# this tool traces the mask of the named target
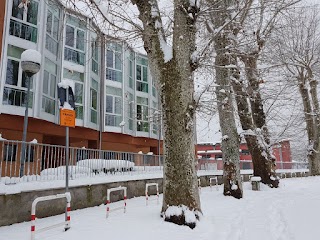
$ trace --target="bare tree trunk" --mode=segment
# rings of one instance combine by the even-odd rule
[[[242,127],[244,131],[244,136],[248,146],[248,148],[252,157],[254,174],[256,176],[260,176],[262,183],[269,185],[271,187],[278,187],[279,181],[275,173],[275,165],[268,153],[267,149],[263,143],[264,139],[262,135],[256,131],[256,127],[253,121],[252,115],[250,111],[250,106],[248,100],[248,94],[244,91],[243,84],[240,80],[239,71],[237,75],[236,73],[233,78],[232,85],[235,92],[238,111],[239,116]]]
[[[270,145],[270,138],[268,129],[266,123],[266,116],[263,109],[263,105],[259,87],[259,82],[258,75],[259,75],[257,67],[258,54],[253,54],[253,56],[249,55],[250,56],[241,58],[245,65],[245,70],[248,82],[248,91],[247,91],[250,101],[252,116],[254,123],[257,128],[261,129],[263,135],[266,143]]]
[[[232,64],[234,65],[236,61],[235,57],[231,55],[230,50],[233,43],[231,39],[232,33],[232,24],[229,24],[229,26],[215,36],[214,41],[214,45],[216,53],[215,64],[216,82],[218,86],[216,89],[216,93],[218,102],[218,108],[220,125],[222,136],[222,151],[224,166],[223,178],[224,184],[224,195],[232,196],[239,199],[243,197],[242,185],[240,173],[239,142],[239,138],[236,127],[233,103],[232,90],[230,81],[232,72]],[[218,10],[214,13],[213,17],[216,27],[222,27],[231,17],[231,11],[227,8],[234,4],[233,1],[228,1],[224,4],[220,3]]]
[[[307,76],[303,74],[305,70],[301,69],[298,79],[299,89],[302,99],[303,105],[307,131],[308,138],[309,144],[309,151],[307,156],[308,158],[310,174],[314,176],[316,175],[320,175],[320,157],[319,130],[320,126],[319,115],[319,104],[317,94],[317,82],[311,78],[310,85],[310,96],[309,93],[307,85],[306,87],[307,81]]]
[[[317,93],[317,89],[318,83],[314,78],[313,80],[313,74],[309,72],[309,75],[310,93],[313,105],[314,111],[314,125],[315,123],[314,129],[315,135],[314,144],[313,148],[314,150],[309,158],[310,158],[309,164],[310,166],[310,174],[314,176],[316,175],[320,175],[320,151],[319,153],[320,147],[320,121],[319,102]]]
[[[242,56],[241,59],[245,66],[245,71],[248,82],[248,86],[247,95],[250,100],[251,113],[253,122],[250,128],[254,133],[256,137],[251,136],[250,134],[245,137],[247,141],[249,150],[252,156],[254,172],[254,176],[259,176],[262,178],[262,182],[272,187],[278,187],[279,181],[276,175],[275,171],[276,167],[275,158],[272,153],[272,150],[270,144],[270,138],[268,129],[266,123],[266,116],[263,109],[263,105],[259,87],[258,69],[257,68],[258,53],[254,54],[250,54],[246,56]],[[240,112],[245,111],[249,111],[249,106],[245,109],[238,109],[240,118],[241,123],[247,123],[249,119],[244,119],[240,116]],[[241,108],[241,104],[238,104],[238,108]],[[245,127],[244,130],[248,130]]]
[[[165,157],[164,168],[164,195],[161,213],[165,220],[171,222],[181,225],[187,225],[191,228],[195,228],[196,220],[201,212],[200,201],[197,183],[194,134],[194,117],[195,109],[193,72],[197,66],[193,60],[192,56],[196,48],[195,46],[196,26],[195,26],[197,14],[199,10],[197,6],[188,1],[178,0],[174,0],[174,17],[173,40],[171,52],[165,38],[159,9],[157,4],[157,0],[132,0],[133,3],[137,5],[140,13],[139,17],[143,23],[144,28],[143,33],[144,46],[149,58],[151,70],[155,79],[159,81],[159,86],[161,86],[161,100],[163,112],[164,128],[164,153]],[[185,216],[190,214],[191,211],[195,219],[186,218]],[[180,213],[173,213],[170,208],[179,209]]]

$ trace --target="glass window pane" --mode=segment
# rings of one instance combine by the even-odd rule
[[[35,25],[37,25],[38,8],[38,2],[34,1],[30,1],[29,6],[28,4],[27,17],[27,22],[31,23]]]
[[[77,33],[77,39],[76,48],[81,50],[84,51],[84,45],[85,35],[84,31],[82,31],[78,30]]]
[[[143,80],[144,82],[148,82],[148,74],[147,67],[143,67]]]
[[[66,27],[66,43],[65,43],[67,46],[74,47],[74,30],[76,30],[72,27],[68,25]]]
[[[19,73],[19,62],[9,59],[8,60],[7,65],[6,80],[5,84],[13,85],[17,86]]]
[[[115,97],[115,113],[117,114],[121,114],[122,112],[122,102],[120,97]]]
[[[108,95],[106,97],[106,112],[111,113],[113,113],[113,97]]]
[[[55,76],[51,74],[50,89],[50,95],[51,97],[55,97],[56,85],[56,76]]]
[[[48,94],[49,92],[49,88],[48,90],[49,86],[49,80],[50,74],[46,71],[44,71],[43,86],[43,92],[44,94]]]
[[[97,91],[96,91],[93,89],[91,89],[91,107],[96,110],[97,110],[97,104],[98,100]]]
[[[22,52],[26,50],[24,49],[10,45],[8,45],[7,55],[15,58],[20,59],[21,57]]]
[[[47,30],[46,28],[47,33],[51,34],[52,32],[52,17],[53,17],[51,12],[49,11],[47,11],[47,24],[46,26]]]
[[[141,80],[141,67],[142,66],[138,65],[136,67],[136,78],[137,80]]]
[[[24,7],[18,8],[20,7],[18,7],[21,1],[19,0],[13,0],[12,9],[12,17],[13,17],[23,20]]]
[[[122,54],[117,52],[116,54],[115,52],[115,68],[119,70],[123,69],[122,68]]]
[[[54,39],[58,40],[59,32],[59,19],[56,17],[54,17],[53,26],[53,30],[52,35],[54,38]]]
[[[113,68],[113,51],[107,50],[107,67],[112,68]]]
[[[83,100],[83,84],[75,83],[75,102],[81,104],[82,104]]]
[[[75,110],[76,114],[76,118],[79,119],[83,119],[83,106],[76,106]]]

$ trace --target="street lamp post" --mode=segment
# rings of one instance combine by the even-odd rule
[[[26,139],[27,135],[28,119],[29,98],[30,92],[30,87],[31,83],[30,80],[32,76],[38,72],[39,72],[41,64],[41,55],[38,51],[29,49],[25,51],[24,51],[21,56],[21,67],[23,71],[26,75],[27,93],[26,97],[24,101],[25,103],[25,113],[24,117],[23,134],[21,150],[20,163],[20,177],[22,177],[23,176],[24,168],[26,153]]]

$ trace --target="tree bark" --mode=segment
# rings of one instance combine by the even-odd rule
[[[216,92],[218,104],[219,119],[222,136],[222,153],[224,165],[223,179],[224,183],[224,195],[231,196],[239,199],[242,198],[243,194],[240,172],[239,143],[239,138],[236,127],[233,103],[233,94],[230,81],[233,71],[233,67],[236,63],[236,59],[234,55],[231,54],[229,49],[234,44],[230,37],[233,35],[232,24],[229,24],[226,28],[218,33],[214,38],[214,46],[216,53],[215,62],[216,84],[217,82]],[[231,12],[228,8],[234,5],[234,1],[226,1],[225,4],[221,3],[213,16],[214,22],[217,28],[221,27],[231,18]]]
[[[315,175],[320,175],[320,151],[319,153],[320,148],[319,143],[320,134],[319,105],[317,94],[317,82],[313,78],[308,76],[304,74],[304,69],[300,69],[298,80],[299,90],[302,99],[305,119],[309,144],[308,150],[308,156],[307,154],[309,165],[310,175],[317,176]],[[310,85],[310,96],[308,91],[307,83],[311,84]],[[311,78],[311,81],[308,81],[308,78]]]
[[[250,106],[248,100],[248,95],[243,88],[243,84],[240,80],[240,75],[238,71],[238,74],[233,77],[232,86],[235,92],[238,111],[239,117],[242,127],[244,131],[244,136],[248,146],[248,148],[252,157],[253,167],[254,176],[260,176],[262,183],[269,185],[271,187],[278,187],[279,183],[279,180],[276,175],[275,170],[275,164],[272,160],[271,156],[269,156],[269,152],[264,143],[263,145],[264,137],[260,133],[256,131],[256,127],[253,121],[252,115],[250,111]]]
[[[196,19],[199,9],[188,1],[178,0],[174,0],[174,21],[172,51],[172,58],[168,58],[168,52],[165,48],[166,44],[161,18],[156,0],[132,0],[133,3],[137,5],[140,13],[139,17],[143,23],[144,28],[143,33],[144,47],[147,53],[154,79],[158,81],[158,85],[161,87],[161,102],[163,111],[164,131],[164,178],[163,203],[161,213],[165,220],[171,222],[181,225],[187,225],[191,228],[195,228],[196,222],[185,218],[187,211],[192,211],[196,218],[199,218],[201,211],[196,171],[194,123],[195,106],[193,73],[196,68],[196,62],[192,60],[192,55],[195,51]],[[177,207],[181,209],[181,215],[171,215],[166,213],[169,207]]]

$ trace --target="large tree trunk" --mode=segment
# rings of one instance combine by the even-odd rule
[[[310,82],[310,96],[309,91],[307,85],[307,77],[304,73],[304,70],[302,69],[299,74],[298,78],[298,82],[300,94],[302,99],[307,132],[309,144],[308,150],[308,158],[310,175],[320,175],[320,152],[319,135],[320,131],[319,130],[320,126],[319,115],[319,104],[317,94],[317,82],[313,78]]]
[[[275,172],[275,163],[273,162],[267,147],[263,143],[265,138],[261,135],[261,131],[257,132],[256,127],[253,121],[252,115],[250,111],[250,106],[248,100],[248,94],[244,90],[244,83],[240,79],[239,71],[238,74],[234,74],[234,76],[232,79],[232,86],[235,92],[238,111],[239,116],[242,127],[244,131],[244,136],[248,146],[248,148],[252,157],[254,172],[254,176],[260,176],[262,183],[269,185],[271,187],[278,187],[279,183],[279,180]]]
[[[245,69],[246,75],[248,82],[248,91],[247,91],[250,101],[252,116],[255,126],[261,130],[264,137],[265,142],[269,145],[270,143],[270,138],[268,129],[266,123],[266,117],[265,113],[263,109],[263,104],[260,92],[259,85],[260,82],[258,77],[259,75],[257,67],[258,54],[252,54],[242,58],[241,59],[245,65]]]
[[[269,132],[266,123],[266,117],[263,109],[263,105],[259,87],[259,83],[257,65],[258,54],[251,54],[253,55],[242,56],[241,59],[245,66],[245,70],[248,83],[248,89],[245,94],[244,89],[244,82],[233,81],[233,86],[236,92],[237,97],[236,97],[239,115],[243,130],[245,130],[245,138],[248,145],[248,148],[252,157],[253,165],[253,170],[254,176],[261,176],[262,182],[272,187],[278,187],[279,181],[275,171],[276,167],[275,159],[271,151]],[[247,98],[249,98],[250,106],[247,99]]]
[[[218,102],[218,108],[220,125],[222,136],[222,151],[224,166],[223,178],[224,186],[224,195],[232,196],[239,199],[243,197],[242,185],[240,173],[239,146],[239,138],[235,122],[232,92],[230,80],[232,76],[232,72],[231,66],[235,64],[236,60],[229,50],[233,43],[231,39],[232,33],[232,24],[228,24],[230,25],[216,35],[214,39],[214,45],[216,53],[215,64],[216,82],[218,86],[216,89],[216,93]],[[231,18],[231,12],[228,8],[234,4],[232,0],[225,3],[226,4],[221,3],[217,11],[213,16],[216,28],[223,26]]]
[[[170,56],[170,47],[166,43],[161,18],[156,0],[132,0],[133,3],[137,5],[140,13],[139,17],[143,23],[144,28],[143,33],[144,46],[149,58],[151,70],[154,78],[158,82],[161,87],[161,102],[163,111],[164,129],[164,153],[165,159],[164,166],[163,203],[161,213],[165,220],[181,225],[187,225],[193,229],[196,224],[196,219],[201,213],[199,193],[197,183],[194,132],[194,115],[195,111],[194,90],[193,72],[196,66],[191,56],[195,52],[196,19],[199,9],[193,5],[191,1],[177,0],[174,1],[174,19],[172,56]],[[193,214],[194,218],[190,218],[190,214]]]

